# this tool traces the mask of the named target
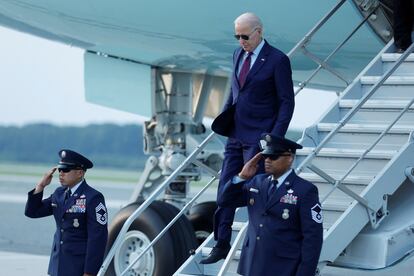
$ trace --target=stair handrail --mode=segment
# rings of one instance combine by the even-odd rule
[[[318,73],[322,68],[326,69],[337,77],[342,80],[348,85],[349,85],[348,81],[345,79],[338,73],[327,65],[327,63],[351,38],[367,21],[375,11],[380,7],[378,6],[372,10],[351,32],[345,39],[341,41],[341,42],[323,61],[318,59],[312,54],[304,47],[303,49],[303,53],[319,65],[310,75],[306,80],[299,83],[298,88],[295,92],[295,96],[301,92],[307,85]]]
[[[312,153],[308,155],[298,167],[298,172],[300,172],[305,166],[320,176],[329,180],[328,182],[332,183],[333,187],[321,201],[321,203],[325,202],[329,196],[334,190],[339,189],[346,194],[357,201],[361,204],[375,213],[377,210],[371,203],[342,184],[347,176],[349,175],[364,158],[378,143],[389,131],[410,108],[414,102],[414,98],[404,107],[396,117],[380,134],[377,138],[361,155],[351,166],[346,173],[342,176],[340,180],[335,180],[323,171],[311,163],[309,163],[329,140],[335,134],[343,127],[362,106],[376,91],[395,71],[414,49],[414,44],[412,44],[397,60],[385,74],[381,77],[364,97],[361,98],[357,105],[354,106],[345,116],[340,122],[313,151]],[[372,221],[372,227],[377,227],[379,224]],[[388,46],[392,44],[392,40]],[[372,212],[368,212],[368,214],[372,214]]]
[[[288,52],[287,56],[290,58],[300,49],[306,46],[317,31],[330,19],[336,12],[346,1],[347,0],[340,0],[322,19],[318,21],[315,25],[298,43]]]
[[[311,41],[311,39],[328,21],[342,6],[347,0],[340,0],[333,8],[324,15],[299,42],[288,52],[287,56],[290,58],[300,49],[304,54],[306,56],[316,63],[318,66],[305,81],[300,82],[298,85],[298,89],[294,92],[295,96],[300,93],[307,84],[316,76],[319,71],[323,68],[338,78],[345,82],[348,87],[348,81],[338,72],[329,66],[327,63],[349,40],[367,21],[371,16],[382,5],[373,5],[373,8],[368,15],[364,17],[362,21],[357,25],[345,39],[340,42],[336,48],[323,60],[320,59],[316,56],[306,49],[307,44]]]
[[[217,276],[224,276],[230,266],[230,264],[234,257],[241,242],[245,235],[249,222],[247,221],[240,230],[236,237],[230,250],[224,262],[221,267],[219,272],[218,272]]]
[[[378,89],[378,88],[382,86],[387,79],[391,76],[400,65],[409,55],[414,48],[414,44],[412,44],[397,60],[389,70],[383,75],[382,75],[374,85],[346,115],[339,122],[334,129],[329,132],[329,133],[315,148],[301,163],[296,170],[300,173],[307,165],[325,145],[355,114]],[[388,45],[390,45],[394,42],[391,40]]]
[[[121,276],[125,275],[132,267],[137,261],[141,259],[144,255],[158,240],[162,238],[162,237],[172,226],[192,205],[211,185],[217,178],[217,176],[213,176],[211,180],[189,201],[180,211],[163,229],[151,242],[147,245],[135,259],[130,262],[130,263],[121,274]]]
[[[172,172],[171,175],[166,178],[149,196],[128,218],[123,225],[117,236],[100,269],[97,275],[99,276],[103,276],[108,268],[111,261],[115,254],[115,252],[120,245],[130,226],[137,217],[142,214],[142,212],[146,210],[151,203],[157,199],[157,198],[172,181],[191,163],[210,141],[216,134],[212,131],[195,149],[193,152],[192,151],[179,167],[178,165],[177,169]]]

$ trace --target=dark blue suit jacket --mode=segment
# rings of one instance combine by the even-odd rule
[[[249,224],[240,259],[238,272],[243,275],[313,276],[315,273],[323,241],[322,215],[319,202],[317,187],[292,172],[272,196],[268,199],[267,193],[269,186],[270,178],[269,174],[260,174],[248,181],[234,184],[230,181],[226,183],[224,190],[218,201],[221,206],[235,207],[248,206]]]
[[[265,41],[264,45],[257,58],[253,66],[248,73],[244,86],[240,87],[237,75],[238,69],[238,65],[244,53],[242,48],[237,49],[233,56],[233,70],[230,94],[224,107],[223,111],[214,121],[211,128],[217,133],[229,137],[236,138],[243,142],[250,143],[257,143],[262,133],[269,132],[275,135],[283,137],[287,130],[294,111],[294,97],[291,68],[289,59],[284,53],[270,45]]]
[[[64,205],[64,187],[58,187],[49,198],[42,200],[43,192],[33,195],[34,189],[28,193],[28,199],[25,210],[25,215],[32,218],[38,218],[53,215],[55,219],[57,228],[55,233],[49,265],[48,273],[53,276],[82,276],[84,272],[96,275],[103,261],[108,232],[107,227],[107,212],[103,195],[91,187],[84,181]]]

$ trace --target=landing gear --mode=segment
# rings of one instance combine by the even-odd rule
[[[197,246],[197,242],[191,224],[186,217],[181,217],[159,241],[150,249],[143,256],[132,268],[126,275],[153,276],[169,276],[173,274],[184,261],[188,258],[190,250],[194,250]],[[155,201],[133,222],[124,238],[120,247],[115,253],[114,258],[106,274],[107,276],[119,275],[147,246],[163,229],[172,219],[178,213],[178,209],[167,203],[160,201]],[[133,203],[120,210],[114,219],[109,229],[108,250],[111,247],[124,223],[131,214],[139,207],[140,203]]]
[[[210,202],[203,202],[196,205],[191,208],[189,216],[189,219],[194,229],[196,238],[199,245],[201,245],[204,241],[211,233],[213,230],[213,220],[215,211],[217,208],[216,202],[208,201]]]

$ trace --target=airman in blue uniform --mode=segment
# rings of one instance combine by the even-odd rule
[[[246,163],[240,173],[227,182],[223,192],[219,199],[219,205],[235,207],[247,206],[248,210],[249,224],[240,259],[238,273],[251,276],[259,275],[264,276],[311,276],[315,275],[323,240],[322,215],[321,206],[319,202],[317,186],[297,176],[291,167],[296,149],[303,147],[292,141],[269,134],[263,134],[261,142],[263,150]],[[255,175],[258,163],[261,158],[265,158],[265,174]]]
[[[79,276],[96,275],[103,261],[108,234],[107,225],[108,216],[104,198],[102,194],[88,185],[84,178],[86,170],[93,167],[93,163],[81,154],[65,149],[59,152],[60,160],[58,166],[51,169],[28,195],[25,211],[25,215],[31,218],[38,218],[53,215],[56,222],[56,228],[49,265],[48,274],[54,276]],[[59,173],[59,180],[62,186],[56,189],[50,197],[43,199],[43,189],[50,184],[56,169]]]

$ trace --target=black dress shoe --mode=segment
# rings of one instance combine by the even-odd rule
[[[210,264],[215,263],[222,259],[225,259],[230,249],[230,247],[222,248],[217,247],[213,247],[213,248],[208,256],[204,259],[200,261],[200,264]]]
[[[396,50],[396,54],[397,53],[401,54],[405,52],[405,50],[401,48],[397,48]]]

